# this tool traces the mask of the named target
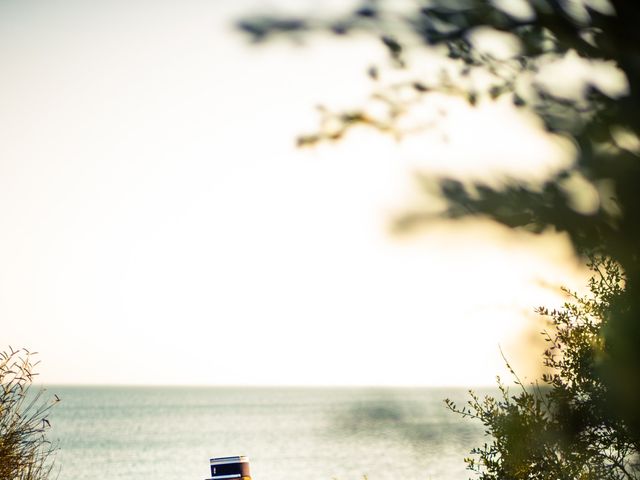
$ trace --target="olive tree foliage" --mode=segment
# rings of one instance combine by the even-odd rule
[[[601,332],[620,296],[624,295],[624,275],[616,261],[604,258],[592,258],[589,265],[595,273],[590,282],[590,295],[584,296],[565,290],[569,298],[563,308],[551,311],[544,307],[537,308],[538,313],[549,319],[552,328],[543,334],[548,346],[543,355],[544,364],[549,369],[536,384],[524,385],[512,369],[517,391],[514,395],[498,380],[500,396],[480,398],[471,391],[471,400],[461,407],[446,399],[448,408],[462,415],[481,421],[492,441],[473,449],[471,457],[465,459],[468,468],[483,480],[514,479],[569,479],[618,480],[640,478],[640,458],[637,444],[623,422],[610,416],[606,387],[596,372],[598,364],[607,351]]]
[[[0,480],[44,480],[50,477],[53,467],[53,455],[57,447],[46,438],[46,433],[51,427],[48,416],[53,405],[59,401],[57,396],[52,400],[43,399],[43,390],[33,391],[32,384],[35,375],[34,368],[37,363],[32,360],[33,354],[25,350],[14,350],[10,348],[0,353]]]
[[[351,34],[368,35],[387,49],[393,68],[404,70],[406,81],[385,85],[373,95],[388,105],[385,116],[371,115],[365,108],[342,112],[325,112],[330,121],[323,121],[316,133],[299,138],[300,145],[341,138],[355,125],[367,125],[384,133],[398,134],[402,117],[411,110],[410,95],[423,102],[442,94],[464,97],[471,106],[487,101],[510,100],[515,106],[536,114],[548,131],[566,138],[575,146],[575,162],[548,178],[541,186],[513,179],[498,187],[478,181],[473,184],[451,177],[439,177],[423,183],[431,188],[435,179],[438,193],[448,202],[444,217],[453,219],[477,215],[488,216],[501,224],[538,234],[550,228],[567,233],[579,254],[592,250],[618,263],[625,277],[625,287],[610,305],[605,326],[598,329],[598,338],[604,346],[592,374],[602,386],[608,414],[640,445],[640,198],[640,3],[624,0],[410,0],[401,2],[366,0],[343,15],[329,18],[321,14],[304,17],[257,15],[245,17],[237,25],[257,43],[276,35],[299,37],[318,31],[328,31],[348,39]],[[549,64],[577,59],[586,71],[581,86],[569,94],[559,88],[564,78],[541,79],[541,73]],[[422,53],[440,53],[447,65],[439,76],[427,78],[413,72],[411,61]],[[568,183],[577,177],[598,195],[594,208],[578,208]],[[517,48],[508,56],[496,55],[481,42],[489,34]],[[407,228],[432,220],[433,212],[420,210],[408,213],[399,224]],[[622,78],[619,89],[610,89],[601,81],[595,71],[606,66]],[[374,80],[380,77],[380,67],[372,66],[368,73]]]

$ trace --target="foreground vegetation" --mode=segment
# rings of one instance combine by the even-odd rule
[[[46,434],[51,426],[48,419],[49,411],[59,398],[48,400],[43,398],[43,390],[34,391],[32,384],[35,375],[34,366],[38,363],[32,361],[33,354],[25,350],[14,350],[10,348],[0,353],[0,480],[43,480],[49,478],[54,466],[53,455],[57,447],[47,439]]]
[[[326,112],[318,132],[300,137],[300,146],[341,139],[358,124],[400,137],[416,132],[415,125],[405,126],[414,106],[443,95],[466,99],[470,106],[505,99],[537,116],[548,133],[567,139],[575,148],[575,162],[550,176],[542,185],[522,179],[504,179],[498,184],[464,181],[458,178],[423,175],[425,190],[438,193],[448,204],[441,216],[452,219],[476,215],[535,234],[552,229],[567,233],[579,257],[588,259],[595,274],[588,299],[572,294],[573,300],[557,311],[538,310],[553,322],[543,360],[550,372],[531,388],[518,382],[520,389],[514,396],[501,384],[501,398],[473,398],[465,408],[449,403],[450,409],[482,421],[491,442],[475,449],[467,465],[483,479],[635,479],[640,472],[640,216],[640,3],[621,0],[507,0],[417,0],[396,3],[382,0],[366,0],[342,16],[291,17],[260,15],[243,19],[238,26],[258,43],[278,33],[298,38],[313,31],[329,31],[346,38],[353,33],[368,35],[389,50],[389,66],[372,66],[368,72],[376,86],[371,99],[386,106],[381,114],[365,105],[346,112]],[[428,77],[412,71],[409,59],[419,57],[421,53],[440,53],[444,64],[441,75]],[[399,226],[406,229],[433,220],[433,211],[417,209],[400,220]],[[507,54],[497,54],[485,44],[488,38],[509,46]],[[401,80],[384,81],[387,68],[405,70]],[[566,74],[548,75],[549,66],[574,68]],[[588,204],[580,201],[586,192],[595,200]],[[572,89],[561,88],[567,79],[574,80]],[[600,75],[606,69],[609,83]]]
[[[538,307],[538,313],[550,319],[550,332],[544,333],[548,346],[543,355],[544,366],[549,369],[536,384],[524,385],[512,370],[518,391],[513,395],[499,380],[500,398],[488,396],[481,399],[471,391],[471,401],[461,407],[449,400],[445,400],[449,409],[461,415],[482,422],[490,442],[471,450],[472,456],[466,459],[468,468],[484,480],[513,479],[555,479],[632,480],[640,477],[640,450],[632,432],[622,420],[611,415],[612,406],[608,399],[606,386],[596,372],[607,350],[602,333],[617,301],[624,293],[624,275],[617,263],[607,258],[593,258],[589,265],[594,273],[590,283],[591,294],[585,297],[566,291],[570,298],[562,309],[549,311],[546,307]]]

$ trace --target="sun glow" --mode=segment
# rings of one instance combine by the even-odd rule
[[[487,384],[504,369],[498,345],[513,353],[535,305],[558,301],[556,285],[581,283],[583,277],[566,238],[550,233],[534,239],[478,221],[455,224],[437,223],[420,233],[398,237],[389,232],[394,217],[422,198],[412,184],[414,170],[485,175],[489,182],[506,175],[526,175],[534,180],[571,158],[571,150],[559,140],[541,136],[532,120],[501,105],[484,105],[473,112],[449,102],[450,115],[437,129],[450,135],[448,143],[425,135],[398,143],[367,131],[354,131],[340,144],[295,150],[294,136],[316,127],[313,104],[325,100],[336,106],[365,99],[370,87],[364,73],[371,56],[381,55],[377,48],[357,41],[348,48],[324,38],[304,49],[280,44],[265,50],[250,49],[228,28],[235,11],[223,2],[193,2],[177,11],[170,2],[154,2],[150,19],[125,2],[4,2],[0,8],[0,57],[7,73],[0,78],[0,218],[5,230],[0,242],[0,308],[5,342],[41,351],[44,383],[189,384],[394,384],[427,385]],[[482,138],[492,164],[469,163]],[[525,151],[525,164],[513,165],[511,154]],[[504,138],[505,124],[518,135]]]

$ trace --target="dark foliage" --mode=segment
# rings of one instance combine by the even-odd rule
[[[640,442],[640,187],[640,3],[623,0],[593,0],[589,1],[547,0],[498,1],[476,0],[417,0],[411,5],[395,6],[393,1],[370,0],[339,18],[317,17],[285,21],[267,16],[244,20],[240,27],[258,41],[279,33],[301,35],[315,30],[332,31],[343,36],[356,32],[369,34],[387,49],[393,65],[411,72],[406,51],[437,51],[455,66],[456,75],[446,74],[436,79],[414,78],[400,85],[393,85],[375,94],[389,104],[389,119],[371,118],[361,111],[332,114],[332,129],[300,138],[300,145],[341,138],[353,125],[366,124],[386,133],[398,133],[394,126],[408,106],[399,104],[399,90],[409,90],[424,98],[436,92],[465,97],[470,105],[508,96],[517,107],[529,109],[539,116],[547,130],[570,139],[577,149],[576,162],[538,188],[513,180],[498,188],[480,184],[469,187],[455,178],[438,178],[439,192],[449,203],[445,216],[452,218],[481,214],[511,227],[539,233],[550,227],[568,234],[580,254],[593,250],[619,264],[625,276],[625,289],[609,304],[605,325],[597,331],[597,339],[603,343],[600,358],[589,373],[602,388],[601,396],[612,425],[622,425],[637,447]],[[627,87],[615,93],[606,89],[593,76],[586,78],[584,88],[569,97],[557,94],[556,83],[540,82],[536,74],[547,63],[564,59],[571,54],[592,66],[610,64],[624,76]],[[599,194],[599,204],[592,212],[576,209],[563,182],[576,175],[587,180]],[[500,34],[520,45],[516,53],[505,58],[495,56],[478,44],[476,33],[480,31]],[[414,212],[402,220],[401,225],[407,227],[430,220],[433,214]],[[479,87],[469,80],[478,72],[492,79],[487,86]],[[380,77],[378,66],[368,70],[372,80]]]
[[[606,387],[596,372],[606,350],[601,334],[618,299],[624,295],[624,276],[618,264],[610,259],[594,259],[590,265],[595,274],[590,283],[591,295],[584,298],[566,290],[571,299],[561,309],[550,311],[542,306],[537,312],[550,319],[553,333],[543,333],[549,346],[544,353],[544,362],[549,371],[542,376],[540,384],[523,385],[512,370],[518,391],[514,396],[498,379],[501,394],[500,398],[486,397],[481,399],[471,392],[471,400],[462,408],[447,399],[446,404],[453,412],[482,421],[492,442],[472,450],[472,457],[465,459],[469,469],[485,480],[512,479],[637,479],[640,475],[640,461],[638,445],[624,423],[610,415]]]

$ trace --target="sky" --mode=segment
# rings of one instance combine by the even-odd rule
[[[501,350],[525,377],[535,375],[540,323],[532,313],[535,306],[559,304],[558,286],[582,287],[586,274],[565,236],[551,232],[535,238],[478,220],[436,222],[412,234],[394,235],[391,224],[403,213],[427,201],[417,192],[415,173],[448,173],[494,182],[508,174],[535,182],[573,160],[570,145],[542,133],[535,119],[500,102],[471,110],[458,101],[437,100],[448,113],[433,130],[401,142],[360,129],[340,143],[299,150],[294,138],[318,126],[317,104],[346,107],[363,103],[373,88],[364,71],[373,62],[385,60],[381,46],[362,38],[340,41],[319,36],[301,46],[282,41],[263,47],[251,46],[233,27],[234,18],[268,5],[287,9],[293,2],[174,0],[6,0],[0,3],[0,196],[0,346],[25,347],[38,352],[40,381],[51,384],[269,385],[486,385],[505,372]],[[297,2],[296,9],[311,9],[318,2]]]

